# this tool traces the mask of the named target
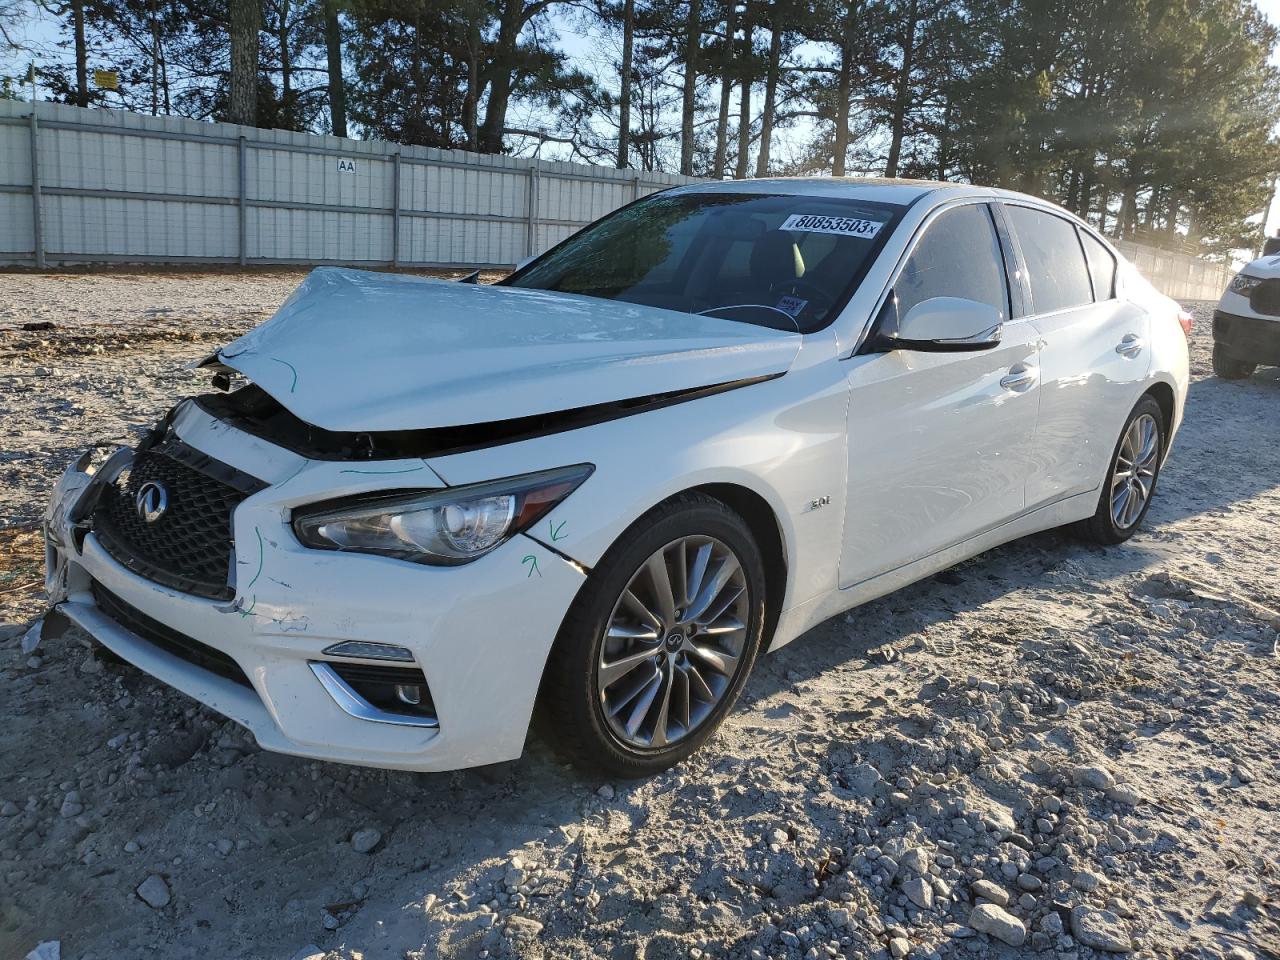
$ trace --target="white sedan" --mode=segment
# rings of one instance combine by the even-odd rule
[[[58,482],[46,519],[50,632],[74,622],[126,660],[243,724],[270,751],[407,770],[447,770],[520,756],[535,706],[547,713],[553,744],[572,760],[619,776],[645,775],[682,760],[712,735],[736,701],[757,658],[827,618],[1021,535],[1067,524],[1098,543],[1121,543],[1142,523],[1183,411],[1188,379],[1187,318],[1088,226],[1051,204],[1001,190],[918,182],[815,179],[688,185],[622,207],[491,286],[318,268],[271,319],[204,361],[216,389],[178,404],[135,450],[90,451]]]

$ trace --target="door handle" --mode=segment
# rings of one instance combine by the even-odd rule
[[[1038,380],[1039,372],[1037,367],[1017,363],[1000,381],[1001,387],[1014,392],[1024,392],[1034,386]]]
[[[1126,334],[1115,348],[1116,353],[1127,358],[1134,358],[1140,353],[1144,345],[1144,341],[1139,337],[1133,334]]]

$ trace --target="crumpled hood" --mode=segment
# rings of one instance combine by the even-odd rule
[[[801,335],[734,321],[573,295],[332,268],[315,269],[272,318],[217,352],[217,360],[245,375],[302,420],[330,431],[410,430],[487,423],[784,373],[799,350]]]

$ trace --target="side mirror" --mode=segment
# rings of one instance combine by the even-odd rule
[[[896,331],[883,330],[881,342],[886,350],[900,349],[927,352],[965,352],[988,350],[1000,344],[1002,322],[999,311],[991,305],[963,298],[949,297],[935,297],[916,304],[898,322]]]

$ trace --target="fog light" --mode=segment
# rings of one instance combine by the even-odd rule
[[[415,660],[412,652],[404,647],[373,642],[355,641],[345,641],[328,647],[323,650],[324,654],[330,656],[409,662]]]

